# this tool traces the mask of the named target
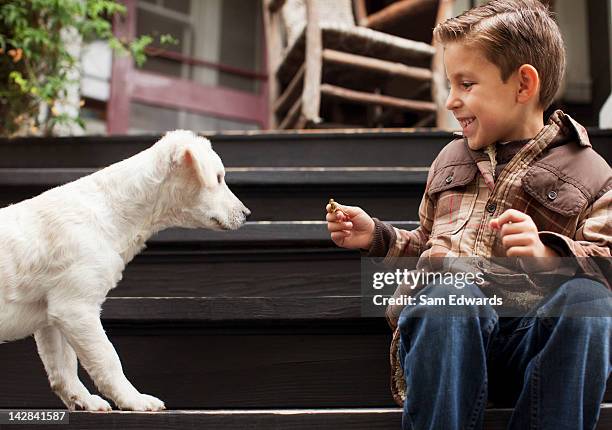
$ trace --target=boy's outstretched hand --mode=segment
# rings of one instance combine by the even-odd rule
[[[520,261],[525,269],[533,271],[542,270],[552,270],[558,263],[557,258],[540,258],[543,257],[560,257],[554,250],[547,246],[540,240],[537,226],[529,215],[514,209],[508,209],[497,218],[492,219],[489,224],[490,227],[500,231],[500,236],[508,257],[541,257],[534,259],[527,259]]]
[[[338,246],[350,249],[368,249],[372,242],[375,225],[373,219],[364,211],[358,207],[347,206],[336,203],[337,211],[330,213],[331,207],[329,203],[326,207],[326,218],[328,231],[330,232],[332,241]]]

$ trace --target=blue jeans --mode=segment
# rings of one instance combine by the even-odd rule
[[[574,278],[561,286],[524,317],[500,318],[491,306],[453,306],[435,315],[441,308],[418,304],[404,307],[399,319],[400,337],[400,357],[407,385],[402,424],[404,430],[482,429],[484,412],[489,399],[515,408],[507,428],[514,430],[539,429],[574,430],[595,428],[611,368],[612,318],[611,292],[603,285],[587,278]],[[485,297],[477,285],[471,284],[460,290],[453,286],[429,285],[418,294],[431,298],[448,298],[450,294],[471,297]],[[581,307],[584,314],[597,316],[573,316]]]

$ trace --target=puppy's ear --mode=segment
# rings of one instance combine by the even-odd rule
[[[204,176],[200,165],[197,160],[195,152],[191,148],[187,147],[180,151],[179,158],[179,165],[185,169],[189,178],[196,182],[200,185],[204,186]]]

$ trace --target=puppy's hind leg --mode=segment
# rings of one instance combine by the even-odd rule
[[[44,365],[52,389],[70,410],[107,411],[113,410],[107,401],[96,395],[91,394],[78,378],[78,363],[76,354],[60,331],[55,326],[47,326],[35,332],[35,338],[39,355]]]

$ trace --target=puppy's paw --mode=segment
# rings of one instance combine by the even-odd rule
[[[122,401],[118,405],[122,410],[143,411],[158,411],[165,410],[164,402],[153,396],[148,395],[139,393],[139,394],[132,395]]]
[[[81,396],[71,396],[70,401],[69,410],[101,411],[112,411],[112,408],[108,402],[97,395],[88,394]]]

